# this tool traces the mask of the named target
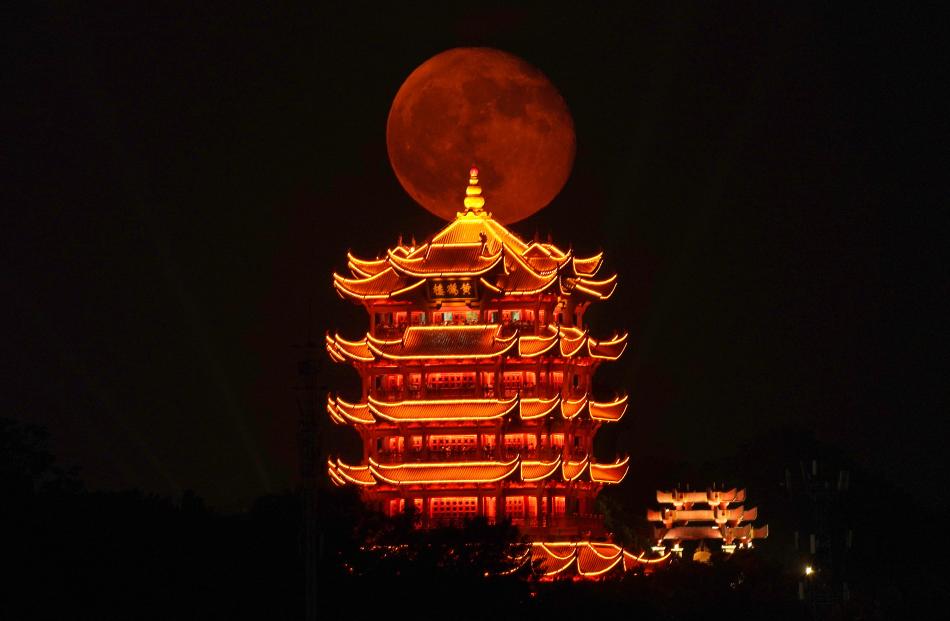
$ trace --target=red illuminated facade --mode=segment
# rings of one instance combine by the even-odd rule
[[[334,274],[333,284],[341,297],[366,307],[370,327],[364,336],[353,339],[328,334],[325,347],[333,360],[354,367],[361,377],[361,393],[351,398],[330,395],[326,408],[335,423],[354,426],[362,438],[363,458],[359,464],[330,459],[327,470],[334,484],[359,486],[365,502],[390,516],[414,507],[424,528],[482,515],[492,522],[507,517],[530,536],[574,540],[604,537],[603,520],[595,514],[594,500],[602,486],[621,482],[628,470],[628,458],[605,462],[592,455],[593,437],[601,425],[618,422],[628,408],[626,395],[597,401],[591,394],[592,377],[601,362],[616,360],[626,348],[627,334],[598,338],[589,333],[583,316],[592,303],[608,299],[616,288],[616,275],[602,275],[602,254],[582,258],[548,243],[526,242],[499,223],[485,209],[476,169],[472,169],[462,210],[452,222],[421,245],[399,244],[372,261],[348,255],[349,276]]]

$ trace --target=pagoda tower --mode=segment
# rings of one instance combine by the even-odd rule
[[[362,438],[363,454],[359,464],[330,459],[327,472],[335,485],[357,485],[366,504],[392,517],[414,507],[421,529],[449,524],[482,515],[491,523],[506,518],[535,540],[592,540],[606,537],[602,516],[595,515],[595,497],[604,485],[619,483],[627,473],[629,457],[604,463],[593,455],[593,438],[602,424],[619,421],[628,407],[625,394],[599,402],[591,396],[592,378],[601,362],[619,359],[627,344],[627,334],[596,338],[589,334],[584,315],[591,303],[608,299],[616,288],[616,275],[600,276],[604,256],[579,257],[550,243],[525,242],[486,212],[476,167],[471,169],[462,209],[446,227],[419,245],[399,243],[380,258],[365,260],[348,254],[349,276],[334,274],[333,285],[340,296],[366,308],[370,324],[366,335],[352,340],[328,333],[325,346],[332,360],[353,366],[361,378],[360,395],[328,397],[327,410],[334,423],[353,426]]]

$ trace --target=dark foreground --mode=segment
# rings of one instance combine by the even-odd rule
[[[408,518],[391,521],[364,511],[354,494],[332,488],[318,490],[314,553],[317,567],[313,590],[321,619],[376,618],[512,619],[599,618],[676,619],[905,619],[938,609],[945,592],[931,552],[918,542],[896,541],[894,532],[870,532],[865,524],[846,569],[850,595],[847,602],[825,596],[798,598],[799,566],[789,556],[781,503],[770,504],[771,539],[754,551],[714,557],[709,565],[682,560],[650,575],[632,574],[599,583],[562,582],[544,583],[529,579],[530,566],[515,577],[485,577],[484,572],[504,567],[507,545],[518,538],[516,529],[479,523],[423,534],[413,531]],[[218,619],[231,618],[304,619],[306,592],[301,495],[293,493],[261,498],[245,513],[227,516],[208,509],[193,493],[174,500],[132,492],[97,493],[85,491],[75,477],[58,469],[43,447],[41,433],[3,420],[0,471],[3,576],[0,619]],[[619,534],[629,546],[644,544],[643,524],[624,508],[624,496],[603,499],[608,518],[633,524]],[[361,551],[367,542],[382,545],[407,541],[412,545],[386,555]],[[832,576],[829,568],[816,581]]]

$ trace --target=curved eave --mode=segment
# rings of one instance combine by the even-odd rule
[[[343,355],[339,353],[336,344],[328,340],[325,346],[328,353],[332,360],[339,363],[344,363],[347,359]]]
[[[616,289],[617,285],[617,276],[616,274],[606,279],[598,281],[582,277],[575,279],[572,291],[578,291],[594,299],[602,301],[610,298]]]
[[[599,464],[589,463],[590,478],[594,483],[615,484],[620,483],[626,476],[629,470],[629,456],[624,459],[614,464]]]
[[[370,411],[370,408],[365,404],[352,404],[338,398],[336,400],[336,410],[340,416],[351,423],[360,425],[375,424],[376,420]]]
[[[523,420],[533,420],[547,417],[557,407],[560,402],[560,395],[547,400],[539,398],[520,399],[520,418]]]
[[[381,402],[369,396],[368,406],[372,413],[388,421],[396,423],[419,422],[433,422],[486,421],[502,418],[509,414],[519,404],[516,396],[506,401],[489,399],[416,400],[397,402]],[[453,414],[448,412],[442,415],[430,416],[413,416],[404,414],[398,415],[397,410],[411,411],[430,407],[456,409],[457,413]],[[473,416],[471,412],[479,409],[488,410],[484,415]]]
[[[574,563],[576,556],[576,544],[572,543],[562,543],[564,544],[552,543],[536,542],[532,544],[532,558],[536,558],[543,576],[550,577],[561,573],[570,567]]]
[[[577,560],[577,570],[579,575],[589,578],[600,576],[614,569],[622,560],[623,550],[617,546],[610,546],[611,550],[616,547],[616,551],[609,555],[606,555],[599,551],[589,542],[583,545],[578,545],[576,556]]]
[[[623,558],[624,568],[626,572],[638,564],[647,564],[645,565],[661,563],[669,559],[673,552],[668,552],[656,558],[646,558],[645,552],[641,552],[639,555],[635,555],[627,551],[623,551]]]
[[[589,457],[585,457],[583,460],[577,461],[566,461],[562,462],[562,477],[564,481],[569,482],[575,481],[582,475],[589,464]]]
[[[399,297],[420,287],[425,283],[425,279],[420,279],[414,282],[406,283],[404,278],[394,278],[385,270],[378,274],[362,279],[349,279],[335,273],[333,275],[335,289],[343,296],[356,300],[378,300]]]
[[[549,337],[539,336],[521,336],[519,339],[518,354],[523,358],[530,358],[539,356],[544,354],[551,350],[558,342],[558,334],[556,333]]]
[[[563,335],[559,339],[560,352],[563,357],[572,357],[580,351],[589,340],[585,332],[580,336],[575,339],[567,338]]]
[[[569,420],[578,416],[583,410],[588,400],[586,394],[585,396],[575,400],[567,399],[562,399],[560,403],[562,416],[565,419]]]
[[[365,260],[355,256],[350,251],[347,253],[348,267],[355,276],[360,279],[370,278],[382,272],[388,267],[388,263],[386,259]]]
[[[469,484],[494,483],[505,479],[512,475],[519,467],[519,460],[517,457],[509,462],[457,462],[386,465],[380,464],[370,458],[369,469],[376,478],[392,485]],[[473,476],[477,471],[490,468],[490,474],[486,476]],[[419,476],[424,474],[429,476]]]
[[[336,472],[341,478],[350,483],[361,486],[371,486],[377,484],[370,469],[368,466],[350,466],[337,459],[336,466]]]
[[[336,360],[341,361],[348,359],[358,362],[372,362],[376,359],[368,348],[365,340],[353,342],[342,339],[339,335],[329,336],[326,337],[328,350],[332,350],[330,355]]]
[[[520,465],[521,479],[525,482],[537,482],[548,478],[554,474],[561,462],[560,457],[551,462],[533,461],[522,461]]]
[[[507,256],[511,258],[522,267],[538,277],[550,277],[556,275],[564,264],[569,260],[570,256],[554,257],[552,253],[542,246],[533,244],[520,254],[506,246],[504,247],[508,252]],[[540,248],[544,254],[544,258],[551,261],[552,265],[546,268],[540,268],[530,263],[530,259],[525,256],[533,248]]]
[[[332,462],[328,462],[328,474],[331,481],[334,485],[338,487],[343,487],[348,483],[340,475],[337,468]]]
[[[589,414],[592,419],[606,422],[615,422],[620,420],[624,415],[628,407],[628,396],[625,395],[611,402],[601,403],[590,401],[588,405],[588,410]]]
[[[624,352],[627,346],[628,332],[623,335],[606,340],[598,341],[590,338],[587,340],[588,354],[593,358],[611,361],[617,360]]]
[[[334,400],[329,396],[328,397],[326,408],[331,419],[335,424],[342,425],[346,424],[346,420],[342,416],[337,410]]]
[[[588,278],[593,278],[603,265],[603,259],[604,253],[601,252],[593,256],[584,258],[576,257],[572,257],[572,268],[575,275],[579,277]]]

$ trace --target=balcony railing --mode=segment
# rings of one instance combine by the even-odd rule
[[[474,386],[454,388],[444,388],[428,387],[424,393],[421,388],[411,387],[404,390],[374,390],[372,394],[376,400],[392,402],[406,400],[431,399],[486,398],[510,398],[519,394],[523,398],[536,398],[549,399],[559,394],[559,387],[544,386],[514,387],[506,388],[497,395],[492,387],[486,386],[480,389]],[[569,391],[566,396],[570,399],[582,397],[584,393],[580,391]]]
[[[412,326],[441,325],[449,326],[456,325],[498,325],[502,327],[502,336],[509,336],[516,330],[525,335],[534,335],[546,330],[546,326],[532,321],[505,321],[487,324],[476,319],[471,320],[466,317],[461,317],[448,323],[441,323],[435,324],[416,321],[396,323],[377,323],[374,328],[374,336],[381,338],[400,338],[407,328]]]
[[[486,446],[480,449],[476,447],[462,447],[440,448],[397,450],[392,451],[386,450],[377,452],[375,459],[381,463],[388,464],[423,462],[448,462],[474,460],[499,460],[507,461],[519,457],[523,460],[552,461],[562,454],[562,449],[558,447],[544,447],[534,450],[510,448],[503,448],[500,452],[494,447]]]

